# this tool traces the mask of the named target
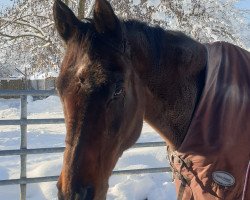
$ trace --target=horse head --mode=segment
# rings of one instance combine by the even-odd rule
[[[96,0],[94,10],[93,19],[80,21],[68,7],[61,0],[56,0],[53,8],[55,24],[58,32],[66,44],[66,49],[57,83],[58,92],[63,106],[66,126],[66,145],[62,170],[58,182],[58,198],[62,200],[75,200],[79,199],[86,200],[102,200],[106,198],[108,187],[108,180],[117,161],[124,151],[135,143],[139,136],[142,128],[145,102],[144,101],[144,87],[140,79],[135,72],[130,57],[130,48],[126,36],[126,28],[115,14],[110,4],[105,0]]]

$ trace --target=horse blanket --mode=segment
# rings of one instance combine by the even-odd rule
[[[189,200],[250,200],[250,179],[249,172],[250,150],[250,54],[249,52],[231,44],[224,42],[218,42],[206,45],[208,54],[206,80],[202,96],[196,109],[187,134],[182,144],[178,150],[169,153],[170,163],[174,171],[175,181],[178,195],[178,199]]]

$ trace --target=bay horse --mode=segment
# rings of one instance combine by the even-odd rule
[[[250,157],[250,102],[250,54],[246,51],[229,43],[221,42],[210,44],[202,44],[180,32],[165,30],[157,26],[151,26],[135,20],[122,20],[117,17],[107,0],[96,0],[93,12],[93,18],[80,21],[68,7],[60,0],[55,0],[53,9],[55,24],[59,34],[67,46],[57,83],[57,87],[64,111],[66,129],[65,150],[62,170],[57,184],[58,190],[58,200],[105,200],[108,188],[108,180],[117,161],[124,151],[132,146],[140,136],[144,120],[152,126],[162,137],[166,141],[170,163],[173,169],[179,199],[187,200],[191,199],[200,200],[220,199],[233,200],[246,198],[250,199],[247,189],[247,168]]]

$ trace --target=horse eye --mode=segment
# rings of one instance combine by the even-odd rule
[[[117,90],[115,91],[113,96],[116,97],[117,97],[124,93],[124,88],[120,87],[122,88],[115,89]]]

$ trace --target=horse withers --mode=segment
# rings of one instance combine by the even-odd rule
[[[166,31],[159,27],[153,27],[141,22],[134,20],[123,21],[118,18],[110,5],[106,0],[96,0],[93,12],[93,18],[80,21],[68,7],[61,0],[56,0],[54,6],[54,16],[56,28],[66,44],[66,50],[57,83],[57,87],[64,110],[66,129],[66,142],[62,171],[58,181],[58,199],[63,200],[105,200],[108,188],[108,180],[117,161],[124,151],[133,145],[139,137],[144,119],[162,136],[168,146],[170,160],[176,179],[178,198],[186,200],[217,199],[235,200],[241,198],[250,154],[248,142],[250,138],[250,124],[245,121],[250,118],[249,102],[250,96],[249,92],[250,80],[249,54],[242,49],[226,43],[217,43],[210,45],[204,45],[179,32]]]

